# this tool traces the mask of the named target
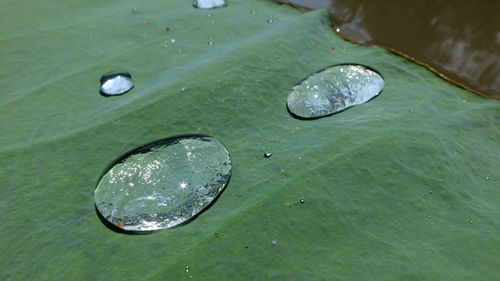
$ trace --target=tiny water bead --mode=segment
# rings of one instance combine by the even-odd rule
[[[272,24],[274,21],[273,16],[269,16],[267,20],[267,23]]]
[[[185,272],[189,272],[190,271],[190,267],[188,266],[185,267]]]
[[[193,6],[200,9],[209,9],[223,7],[227,6],[227,0],[194,0],[193,2]]]
[[[304,204],[305,202],[304,198],[301,198],[300,201],[301,204]]]
[[[267,158],[271,157],[273,154],[272,152],[266,152],[265,154],[264,152],[264,157]]]
[[[134,86],[133,80],[131,75],[127,72],[114,72],[112,73],[108,73],[102,76],[100,80],[100,93],[105,96],[114,96],[121,95],[131,90]]]
[[[204,136],[185,136],[175,138],[165,139],[140,147],[115,161],[112,167],[107,170],[100,180],[95,191],[95,204],[102,217],[111,223],[126,231],[151,231],[172,227],[187,221],[199,214],[211,204],[225,187],[231,177],[232,167],[229,153],[224,145],[215,138]]]
[[[290,113],[297,117],[307,119],[312,119],[327,116],[353,106],[364,103],[376,96],[383,90],[385,82],[380,74],[362,65],[336,65],[311,75],[297,85],[293,87],[287,99],[287,106]]]

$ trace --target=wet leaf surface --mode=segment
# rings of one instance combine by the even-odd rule
[[[190,1],[116,2],[59,1],[41,2],[5,2],[0,19],[1,94],[0,143],[0,206],[5,233],[0,237],[0,280],[195,280],[321,280],[333,278],[351,280],[470,280],[474,279],[493,280],[499,276],[499,173],[500,106],[498,101],[481,98],[440,79],[427,70],[382,49],[351,44],[333,34],[328,13],[322,10],[307,13],[268,1],[231,1],[226,8],[207,11],[194,8]],[[221,140],[231,153],[232,172],[231,184],[210,209],[185,226],[141,237],[112,232],[98,219],[94,205],[94,190],[102,173],[116,156],[157,139],[184,134],[206,134]],[[292,118],[285,106],[290,89],[309,74],[341,62],[368,65],[384,74],[384,93],[371,101],[327,118],[305,121]],[[110,99],[97,94],[99,77],[111,69],[126,69],[134,76],[134,91]],[[262,157],[265,152],[273,152],[272,158]]]

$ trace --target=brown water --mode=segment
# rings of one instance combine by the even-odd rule
[[[467,1],[463,0],[445,1],[424,0],[420,1],[386,0],[275,0],[275,1],[309,9],[327,8],[332,16],[333,27],[343,38],[364,44],[372,44],[382,46],[401,54],[426,66],[444,78],[478,94],[500,100],[500,0],[487,0]]]

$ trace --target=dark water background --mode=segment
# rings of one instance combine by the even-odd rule
[[[472,2],[463,0],[449,1],[439,1],[367,0],[274,0],[277,2],[290,4],[308,9],[326,8],[330,12],[334,28],[346,39],[365,44],[375,44],[391,49],[425,65],[444,78],[478,94],[500,100],[500,19],[498,15],[500,11],[500,0],[480,0]]]

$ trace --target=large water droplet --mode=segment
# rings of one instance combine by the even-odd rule
[[[210,9],[214,8],[223,7],[227,6],[227,0],[194,0],[193,2],[193,6],[197,8],[204,9]]]
[[[107,96],[112,96],[121,95],[131,90],[134,86],[132,76],[127,72],[114,72],[112,73],[108,73],[102,76],[100,80],[100,91],[102,95]]]
[[[337,65],[311,75],[304,80],[299,84],[292,88],[287,100],[287,105],[290,112],[294,115],[300,118],[314,118],[323,117],[343,110],[349,107],[366,102],[379,94],[382,90],[384,86],[384,80],[377,72],[361,65]]]
[[[98,210],[104,219],[121,228],[128,231],[148,231],[169,228],[189,220],[207,208],[218,196],[230,179],[232,167],[229,153],[223,144],[215,138],[203,136],[186,136],[161,140],[136,149],[117,160],[101,178],[95,192],[95,202]]]

